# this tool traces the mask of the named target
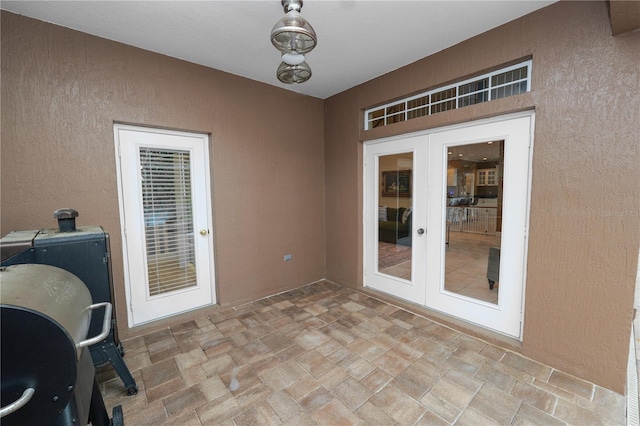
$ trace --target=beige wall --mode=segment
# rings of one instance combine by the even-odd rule
[[[640,32],[612,38],[606,2],[560,2],[326,100],[325,139],[327,193],[327,278],[354,287],[362,287],[361,209],[362,205],[362,141],[532,108],[536,110],[524,338],[518,350],[524,355],[622,393],[632,315],[634,282],[639,247],[640,151],[637,128],[640,116],[638,61],[640,57]],[[532,92],[358,133],[363,118],[354,112],[526,57],[533,57]],[[342,216],[330,214],[340,209]]]
[[[55,228],[54,209],[69,206],[79,211],[78,225],[101,225],[111,234],[118,318],[121,335],[127,337],[122,251],[116,179],[116,165],[112,126],[115,121],[210,133],[218,300],[223,304],[235,304],[294,288],[325,277],[325,254],[323,101],[206,68],[2,11],[2,115],[1,188],[2,194],[1,235],[13,230]],[[285,264],[283,254],[293,254],[293,260]],[[296,111],[295,120],[280,111]]]

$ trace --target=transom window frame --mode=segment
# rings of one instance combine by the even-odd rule
[[[531,91],[531,76],[532,60],[528,59],[513,65],[444,86],[439,87],[399,100],[394,101],[365,110],[364,119],[364,130],[367,130],[428,115],[472,105]],[[526,68],[526,73],[525,77],[514,78],[514,71]]]

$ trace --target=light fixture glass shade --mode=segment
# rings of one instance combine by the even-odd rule
[[[311,70],[309,66],[306,62],[296,65],[290,65],[284,62],[280,64],[277,70],[277,79],[283,83],[289,84],[298,83],[302,83],[306,81],[310,78],[312,74]]]
[[[317,45],[317,37],[315,32],[309,23],[301,15],[297,10],[290,10],[275,25],[271,33],[271,42],[277,49],[283,53],[290,53],[305,54],[311,51]]]
[[[286,53],[282,55],[282,61],[287,64],[292,65],[296,65],[300,64],[305,61],[305,56],[300,54],[290,53]]]

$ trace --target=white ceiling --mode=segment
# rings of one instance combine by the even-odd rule
[[[318,46],[306,56],[313,73],[310,80],[302,84],[286,85],[277,80],[275,73],[281,61],[279,53],[271,44],[269,37],[273,26],[284,13],[280,0],[228,1],[1,1],[0,7],[6,10],[220,70],[304,94],[323,99],[396,69],[555,2],[548,0],[518,1],[398,1],[363,0],[349,1],[305,0],[301,12],[314,28],[318,36]]]

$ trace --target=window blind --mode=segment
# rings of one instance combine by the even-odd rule
[[[148,296],[155,296],[191,287],[196,286],[192,206],[190,153],[187,151],[140,147],[140,162],[142,174],[142,197],[145,227],[148,279]]]

